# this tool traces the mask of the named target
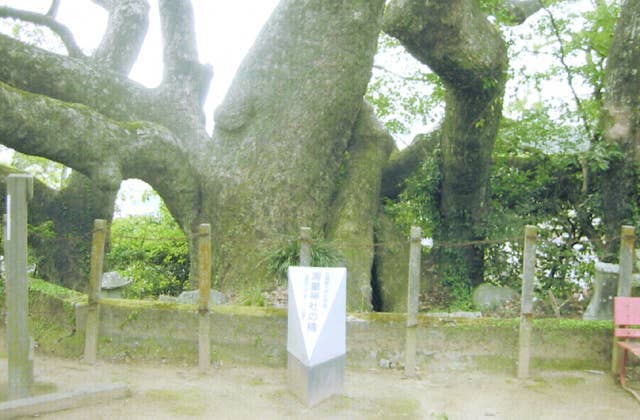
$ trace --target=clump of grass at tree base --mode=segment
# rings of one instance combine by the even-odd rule
[[[292,240],[274,248],[266,253],[264,257],[259,264],[265,268],[267,272],[274,276],[276,283],[276,287],[286,284],[289,266],[299,266],[301,241],[299,240]],[[328,242],[317,240],[313,240],[311,248],[311,266],[320,267],[328,267],[335,266],[341,263],[342,257],[338,250]]]
[[[265,292],[258,286],[254,285],[244,290],[240,299],[240,304],[247,306],[259,306],[261,307],[266,306],[267,299],[266,301]]]

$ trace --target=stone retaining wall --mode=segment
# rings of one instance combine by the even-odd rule
[[[167,360],[197,363],[197,339],[198,323],[195,305],[114,299],[103,299],[100,310],[99,358],[114,360]],[[439,315],[419,314],[418,365],[421,371],[486,368],[514,371],[517,357],[518,319],[467,319]],[[212,356],[213,364],[257,364],[275,366],[286,366],[286,311],[282,309],[232,306],[217,306],[210,313]],[[612,340],[612,323],[604,321],[541,319],[534,321],[532,357],[532,368],[577,369],[607,370],[610,364]],[[68,296],[32,288],[30,307],[33,334],[40,351],[52,352],[69,356],[80,356],[83,350],[86,297],[75,294]],[[360,368],[383,367],[401,367],[404,359],[405,315],[389,313],[348,314],[347,329],[347,366]]]

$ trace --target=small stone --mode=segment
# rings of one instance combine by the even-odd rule
[[[184,291],[177,297],[176,302],[186,304],[198,304],[199,300],[199,290],[194,290],[192,291]],[[209,305],[223,305],[228,303],[228,298],[222,293],[215,290],[211,290]]]
[[[379,366],[382,368],[390,368],[391,366],[391,361],[386,359],[380,359],[379,362]]]
[[[482,311],[498,311],[506,307],[509,303],[518,299],[517,293],[512,289],[508,287],[501,287],[486,283],[482,283],[473,291],[473,303],[475,307]]]
[[[132,283],[132,279],[124,277],[119,273],[114,271],[103,273],[101,281],[101,290],[108,290],[122,288]]]

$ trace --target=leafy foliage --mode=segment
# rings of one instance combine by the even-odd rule
[[[107,265],[109,269],[118,271],[125,276],[133,279],[133,284],[126,289],[125,296],[135,298],[156,297],[161,294],[174,295],[181,293],[188,284],[189,276],[189,249],[186,237],[163,204],[158,215],[133,216],[114,220],[111,230],[111,241],[112,245],[107,255]]]
[[[426,157],[417,171],[406,183],[406,187],[401,193],[399,199],[395,201],[388,200],[385,204],[385,212],[391,216],[399,226],[402,231],[408,233],[412,226],[420,226],[425,237],[432,237],[439,222],[440,213],[439,208],[440,204],[441,174],[440,166],[441,156],[439,145],[435,145],[431,154]]]
[[[12,161],[12,166],[16,168],[24,171],[33,175],[51,188],[56,189],[62,189],[65,185],[71,174],[71,169],[59,163],[37,156],[30,156],[15,151]]]
[[[398,135],[409,134],[415,126],[432,126],[438,122],[444,111],[444,88],[437,75],[405,52],[403,48],[397,40],[382,33],[379,40],[379,51],[377,55],[372,77],[365,98],[374,106],[377,115],[390,133]]]

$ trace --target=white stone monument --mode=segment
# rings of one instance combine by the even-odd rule
[[[342,394],[344,385],[344,371],[346,360],[346,268],[304,267],[289,267],[288,278],[288,337],[287,341],[288,361],[288,380],[291,391],[307,405],[312,406],[335,394]]]

